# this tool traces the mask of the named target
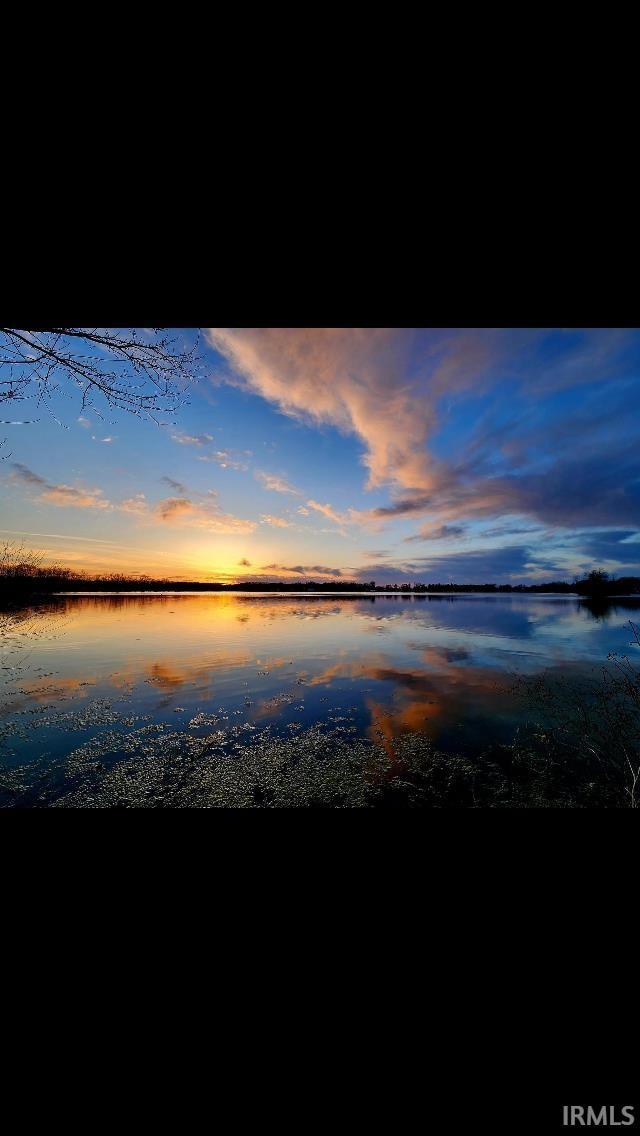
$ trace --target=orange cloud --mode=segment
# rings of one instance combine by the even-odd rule
[[[215,533],[252,533],[256,527],[256,522],[239,518],[223,513],[219,506],[212,504],[199,505],[184,497],[170,497],[159,502],[155,507],[155,515],[163,521],[168,523],[203,528]]]
[[[403,670],[394,667],[383,653],[377,652],[333,663],[308,681],[308,686],[329,685],[337,678],[372,680],[392,685],[392,697],[384,703],[370,697],[365,702],[371,716],[368,733],[372,740],[381,742],[390,758],[394,759],[393,739],[407,732],[433,733],[435,726],[443,720],[454,722],[480,698],[485,703],[493,699],[498,703],[503,696],[498,689],[497,672],[489,667],[467,667],[459,665],[466,658],[464,649],[453,653],[442,646],[425,649],[424,660],[428,669],[409,667]]]
[[[110,502],[102,497],[102,490],[98,489],[90,490],[82,490],[62,484],[47,488],[40,496],[40,500],[54,505],[71,507],[109,509]]]
[[[341,527],[346,526],[351,518],[357,515],[355,510],[350,510],[341,514],[335,511],[328,503],[324,505],[314,500],[307,500],[307,506],[315,511],[320,513]]]
[[[266,515],[262,514],[260,518],[261,522],[275,527],[283,528],[294,527],[291,522],[279,517],[271,515]]]
[[[33,486],[39,490],[38,500],[62,507],[94,508],[105,509],[110,508],[110,502],[103,497],[102,489],[87,489],[74,487],[63,484],[51,484],[21,463],[13,463],[12,479],[20,481]]]
[[[147,512],[148,507],[144,493],[140,492],[133,497],[122,501],[117,506],[119,510],[136,515],[142,515]]]
[[[142,491],[120,502],[112,503],[103,497],[101,489],[86,489],[63,485],[53,485],[21,463],[14,463],[12,476],[13,480],[19,480],[38,490],[37,500],[63,507],[91,508],[115,510],[152,520],[206,529],[210,532],[224,534],[253,532],[257,526],[257,522],[239,518],[224,513],[215,500],[217,493],[214,489],[209,491],[204,505],[197,504],[186,497],[170,497],[160,501],[151,509]],[[272,523],[277,523],[277,519],[272,519]]]
[[[360,438],[365,446],[364,464],[369,468],[369,487],[391,482],[406,488],[430,489],[434,482],[433,465],[424,446],[435,417],[429,399],[416,396],[416,390],[407,379],[414,335],[406,329],[361,328],[214,328],[208,330],[211,344],[228,358],[236,372],[235,382],[250,387],[278,406],[283,413],[310,421],[329,423]]]
[[[377,515],[377,510],[357,510],[353,508],[349,508],[341,512],[335,509],[328,503],[323,504],[311,499],[307,501],[307,508],[300,507],[297,511],[305,516],[309,516],[311,510],[323,515],[334,524],[338,526],[338,529],[319,529],[320,532],[337,533],[342,536],[347,536],[346,529],[353,526],[360,526],[368,528],[374,531],[378,531],[383,527],[383,523]]]

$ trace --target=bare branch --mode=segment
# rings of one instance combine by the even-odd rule
[[[0,402],[32,396],[46,405],[52,394],[59,389],[59,380],[70,382],[78,391],[84,409],[93,405],[93,397],[100,395],[111,408],[125,410],[157,422],[157,415],[171,414],[187,402],[186,393],[190,384],[195,381],[199,363],[198,344],[186,350],[176,337],[162,334],[166,329],[154,328],[145,336],[139,329],[55,328],[0,328]]]

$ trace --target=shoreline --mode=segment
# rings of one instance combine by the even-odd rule
[[[417,597],[435,599],[442,598],[447,599],[477,597],[482,599],[526,596],[545,597],[603,602],[626,599],[640,601],[640,593],[615,593],[596,597],[574,592],[560,592],[524,590],[498,591],[475,589],[453,591],[405,590],[401,591],[385,590],[368,591],[297,589],[245,589],[195,588],[173,589],[159,588],[155,589],[96,589],[23,593],[21,598],[101,596],[125,595],[140,596],[231,595],[270,596],[327,596],[334,597],[343,596],[356,597],[361,599]]]

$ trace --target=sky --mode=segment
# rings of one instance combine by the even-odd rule
[[[117,571],[199,581],[284,580],[374,580],[378,583],[511,583],[571,579],[597,567],[617,576],[640,575],[640,331],[635,329],[202,328],[199,378],[188,391],[189,403],[159,426],[99,402],[84,412],[74,384],[63,383],[47,405],[30,398],[0,403],[0,537],[43,551],[48,561],[91,572]],[[187,347],[194,339],[194,329],[175,329]]]

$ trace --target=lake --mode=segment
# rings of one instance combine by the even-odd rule
[[[395,740],[419,735],[442,754],[472,762],[491,745],[508,745],[532,715],[514,684],[541,674],[569,676],[597,673],[610,651],[639,660],[629,620],[640,623],[640,599],[596,605],[572,596],[497,594],[424,595],[177,593],[61,596],[5,616],[1,665],[0,787],[2,807],[359,807],[368,804],[371,788],[406,773],[406,763],[396,769]]]

